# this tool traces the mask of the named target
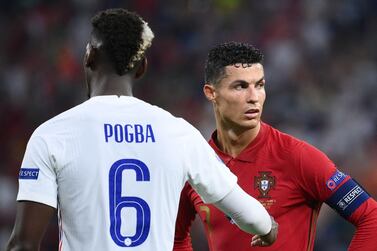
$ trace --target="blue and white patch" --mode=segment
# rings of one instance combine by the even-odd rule
[[[39,168],[21,168],[19,172],[19,179],[26,179],[37,180],[39,175]]]
[[[326,183],[327,187],[331,190],[333,190],[345,179],[347,175],[342,172],[338,170],[337,170],[334,175],[329,178]]]
[[[350,179],[341,186],[326,202],[330,206],[334,209],[341,215],[346,218],[350,216],[363,202],[367,200],[370,196],[354,179]]]

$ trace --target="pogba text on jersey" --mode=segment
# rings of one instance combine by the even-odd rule
[[[150,124],[143,125],[139,124],[123,124],[125,125],[117,124],[110,124],[106,123],[104,126],[104,132],[105,142],[107,143],[111,142],[120,143],[155,143],[155,138],[151,123]]]

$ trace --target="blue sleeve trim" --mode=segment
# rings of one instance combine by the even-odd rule
[[[326,202],[327,204],[339,213],[342,217],[347,218],[364,202],[371,196],[353,179],[350,179],[341,186],[335,192]]]

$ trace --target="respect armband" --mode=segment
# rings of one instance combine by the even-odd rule
[[[336,210],[339,214],[345,218],[348,218],[363,202],[367,200],[370,196],[361,185],[357,183],[354,179],[350,179],[337,189],[335,192],[326,202],[329,206]]]

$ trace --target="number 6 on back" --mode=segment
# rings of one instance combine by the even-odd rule
[[[142,244],[147,239],[150,229],[150,209],[146,201],[138,197],[126,196],[122,196],[122,174],[125,169],[136,171],[136,181],[150,181],[150,175],[148,167],[140,160],[132,159],[122,159],[115,162],[112,166],[109,173],[109,190],[110,212],[110,233],[112,238],[117,245],[123,247],[134,247]],[[137,219],[136,223],[136,233],[132,236],[123,236],[121,233],[121,210],[125,207],[132,207],[136,209],[136,215]]]

